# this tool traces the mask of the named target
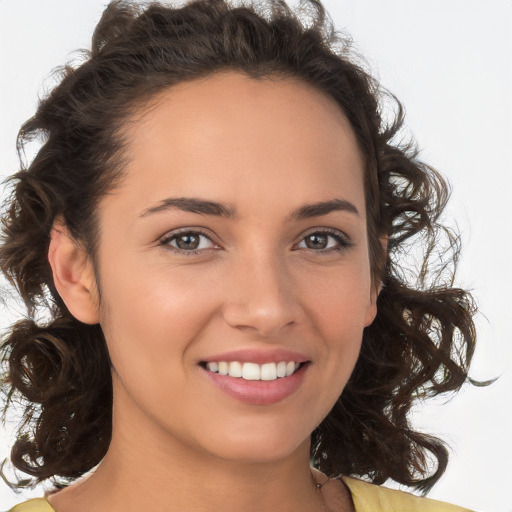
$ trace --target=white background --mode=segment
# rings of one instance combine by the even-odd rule
[[[357,49],[363,54],[382,83],[394,92],[405,105],[409,130],[419,142],[423,158],[447,176],[454,190],[447,216],[451,223],[456,221],[462,234],[465,249],[459,272],[459,283],[473,290],[481,310],[477,320],[480,338],[472,375],[476,379],[501,378],[489,388],[466,388],[451,401],[441,400],[418,409],[414,419],[421,428],[444,437],[452,445],[453,455],[447,472],[430,496],[485,512],[512,512],[512,347],[510,329],[510,291],[512,287],[512,230],[509,214],[512,177],[512,0],[329,0],[325,2],[337,27],[352,34]],[[102,0],[0,0],[0,175],[5,177],[16,170],[15,137],[19,126],[35,111],[37,95],[44,92],[43,82],[52,68],[64,63],[72,51],[88,46],[91,34],[106,2]],[[0,509],[5,509],[24,499],[41,494],[41,488],[17,496],[0,481]],[[0,458],[7,456],[11,433],[8,427],[0,437]],[[2,312],[2,325],[11,320],[7,312]]]

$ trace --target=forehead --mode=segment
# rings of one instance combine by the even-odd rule
[[[176,85],[161,93],[127,125],[126,132],[128,158],[126,186],[149,201],[158,201],[163,194],[177,196],[223,199],[226,194],[242,199],[246,193],[262,194],[266,186],[268,198],[283,202],[285,192],[299,202],[327,199],[338,196],[348,189],[358,194],[363,202],[363,159],[350,123],[334,100],[314,87],[296,79],[278,77],[252,78],[242,73],[230,71]]]

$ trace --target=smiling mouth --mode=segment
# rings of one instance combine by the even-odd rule
[[[205,361],[200,363],[202,367],[210,372],[231,377],[252,381],[272,381],[281,378],[288,377],[294,374],[302,365],[307,364],[293,361],[283,361],[260,364],[249,362],[230,361],[208,362]]]

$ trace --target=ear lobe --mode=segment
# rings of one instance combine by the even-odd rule
[[[377,314],[377,310],[376,301],[377,295],[374,296],[373,291],[370,298],[370,303],[367,309],[367,315],[365,321],[364,326],[367,327],[373,322]]]
[[[99,322],[98,295],[93,267],[89,257],[85,250],[77,244],[70,234],[66,226],[62,220],[56,220],[51,231],[51,238],[48,253],[48,260],[52,270],[54,283],[59,294],[73,316],[82,323],[95,324]]]

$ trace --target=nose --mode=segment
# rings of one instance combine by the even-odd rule
[[[230,270],[229,280],[225,290],[226,294],[222,312],[224,320],[232,327],[238,329],[252,331],[263,337],[273,337],[277,336],[290,327],[300,324],[304,315],[295,281],[283,262],[278,261],[277,257],[264,257],[260,255],[252,258],[241,258],[238,264]]]

